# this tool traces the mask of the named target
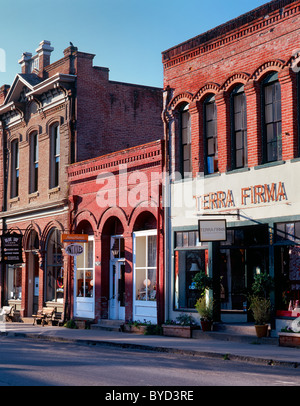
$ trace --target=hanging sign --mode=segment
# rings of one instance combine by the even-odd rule
[[[82,254],[84,250],[83,246],[79,244],[75,243],[74,243],[66,246],[65,251],[68,255],[73,256],[77,256]]]
[[[2,261],[3,261],[8,264],[14,264],[23,263],[22,250],[22,240],[23,236],[22,234],[14,233],[6,233],[1,236],[1,249]]]
[[[87,243],[88,241],[88,235],[86,234],[62,234],[62,243]]]
[[[203,242],[226,241],[227,237],[226,224],[226,220],[198,220],[198,224],[199,240],[201,242]]]

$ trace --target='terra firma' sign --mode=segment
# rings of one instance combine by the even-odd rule
[[[226,220],[198,220],[199,241],[203,242],[226,241],[227,237],[226,224]]]
[[[265,203],[287,201],[287,194],[285,188],[284,182],[277,182],[279,183],[266,184],[262,184],[251,186],[241,188],[237,197],[232,190],[211,192],[211,193],[204,194],[198,197],[198,210],[209,210],[225,208],[231,208],[236,207],[236,199],[239,198],[240,202],[240,206],[245,207],[252,205],[265,204]]]

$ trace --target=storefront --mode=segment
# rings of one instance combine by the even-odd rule
[[[299,191],[295,186],[295,177],[300,169],[300,161],[293,161],[265,166],[245,170],[171,183],[170,192],[172,203],[170,211],[170,237],[172,249],[169,301],[169,318],[175,318],[179,311],[189,312],[197,318],[194,306],[197,295],[192,282],[194,275],[201,270],[205,270],[207,274],[213,277],[213,266],[217,257],[220,282],[220,320],[226,322],[246,322],[252,320],[248,307],[248,299],[255,275],[266,272],[274,278],[275,287],[271,294],[277,324],[281,317],[292,317],[295,313],[287,313],[288,309],[292,310],[299,306],[300,278],[300,223],[299,206],[300,196]],[[215,250],[216,244],[212,242],[199,242],[198,220],[209,219],[226,219],[227,231],[226,240],[217,242],[217,253]]]

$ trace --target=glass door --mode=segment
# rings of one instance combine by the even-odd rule
[[[92,319],[94,318],[94,243],[93,236],[89,236],[89,239],[87,243],[81,244],[83,247],[83,253],[79,255],[74,257],[74,273],[76,276],[75,281],[74,292],[75,296],[74,305],[74,311],[75,317],[80,317]]]
[[[125,261],[111,261],[110,278],[110,301],[109,314],[109,318],[115,320],[125,320]]]

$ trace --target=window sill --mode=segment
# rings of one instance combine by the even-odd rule
[[[28,199],[29,203],[38,198],[39,194],[39,193],[37,190],[36,192],[30,193],[28,197]]]
[[[259,165],[254,167],[254,170],[264,169],[270,167],[281,165],[285,164],[287,162],[285,161],[273,161],[275,162],[270,162]]]
[[[48,190],[48,197],[51,198],[51,196],[56,194],[59,193],[60,189],[60,186],[59,186],[52,188]]]
[[[228,175],[233,174],[246,172],[250,171],[250,168],[248,167],[244,167],[242,168],[233,169],[231,170],[226,172],[225,174]]]

